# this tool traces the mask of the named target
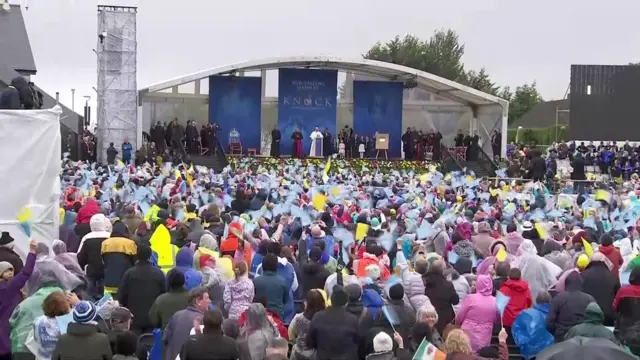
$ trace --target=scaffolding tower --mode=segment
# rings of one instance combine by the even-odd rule
[[[137,140],[138,129],[137,114],[137,54],[136,23],[137,7],[98,5],[98,42],[96,50],[98,64],[97,69],[97,141],[98,161],[106,164],[106,150],[112,142],[122,157],[121,147],[124,140],[129,141],[133,148],[131,158],[135,159],[135,151],[138,147]]]

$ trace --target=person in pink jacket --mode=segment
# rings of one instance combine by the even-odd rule
[[[478,275],[476,283],[476,293],[466,296],[456,316],[456,322],[460,327],[469,337],[473,351],[477,353],[482,348],[490,345],[493,325],[500,320],[500,315],[496,305],[496,299],[492,295],[493,283],[491,278],[486,275]]]

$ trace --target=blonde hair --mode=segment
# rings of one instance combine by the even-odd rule
[[[470,341],[468,337],[465,332],[459,329],[453,329],[448,335],[445,342],[444,349],[445,352],[448,353],[458,352],[466,354],[472,354],[472,351]]]
[[[241,262],[236,262],[234,265],[234,273],[236,278],[238,278],[245,275],[247,273],[248,267],[247,269],[247,264],[243,261],[239,261]]]

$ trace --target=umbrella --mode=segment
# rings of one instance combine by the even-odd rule
[[[625,351],[625,349],[609,340],[601,338],[594,338],[577,337],[555,344],[541,352],[536,358],[536,360],[561,360],[570,359],[593,360],[632,360],[637,359],[635,356]]]

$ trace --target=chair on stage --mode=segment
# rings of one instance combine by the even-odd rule
[[[229,134],[228,152],[232,155],[242,155],[243,151],[242,144],[240,140],[240,136],[237,130],[233,128]]]
[[[426,150],[425,160],[430,161],[433,159],[433,146],[428,146],[427,145]]]
[[[230,140],[229,143],[229,154],[234,155],[242,155],[243,151],[242,145],[240,141],[234,141]]]

